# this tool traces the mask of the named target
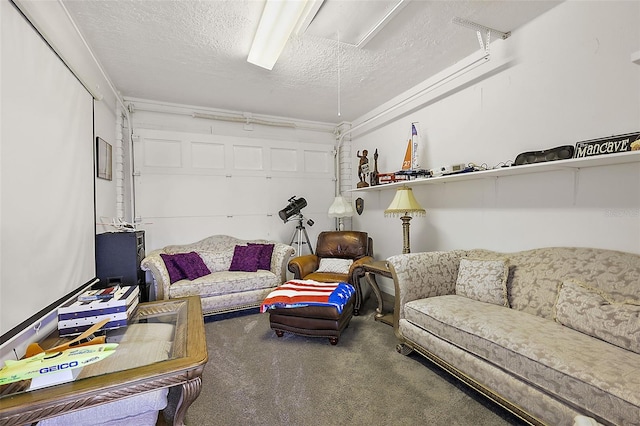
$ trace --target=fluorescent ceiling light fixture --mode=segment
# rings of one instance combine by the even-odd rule
[[[409,2],[408,0],[374,0],[365,1],[325,0],[322,7],[304,31],[305,35],[310,35],[331,40],[361,48],[367,43],[399,13]]]
[[[309,16],[313,17],[323,1],[295,0],[267,0],[247,60],[249,62],[271,71],[294,30],[299,30],[301,22],[307,21]]]

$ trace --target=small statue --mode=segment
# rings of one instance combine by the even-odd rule
[[[370,174],[370,182],[371,186],[375,186],[379,184],[378,177],[379,173],[378,168],[378,153],[377,148],[374,153],[374,169]]]
[[[364,149],[362,155],[360,155],[360,151],[357,151],[357,156],[360,160],[359,159],[358,173],[359,181],[356,188],[368,187],[370,185],[366,181],[367,176],[369,172],[369,167],[367,155],[368,155],[368,150]]]

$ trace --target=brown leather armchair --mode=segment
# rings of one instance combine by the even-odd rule
[[[323,282],[348,282],[356,288],[356,298],[354,308],[354,315],[358,315],[363,299],[362,290],[360,284],[360,279],[364,274],[360,265],[373,261],[373,241],[366,232],[350,231],[323,231],[318,236],[315,254],[304,255],[291,259],[288,264],[288,268],[294,275],[294,279],[305,279]],[[353,263],[347,274],[331,272],[317,272],[322,258],[352,259]]]

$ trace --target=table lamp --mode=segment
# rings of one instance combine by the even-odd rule
[[[329,209],[328,214],[329,217],[338,219],[338,230],[342,231],[344,228],[343,217],[353,217],[354,211],[351,205],[343,196],[340,195],[335,197],[333,202]]]
[[[400,216],[403,223],[403,254],[410,253],[409,222],[413,216],[420,216],[424,217],[426,213],[425,209],[420,206],[413,194],[412,189],[406,186],[402,186],[397,191],[394,198],[389,206],[384,213],[386,217],[392,216],[395,217]]]

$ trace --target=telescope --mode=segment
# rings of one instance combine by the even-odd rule
[[[290,243],[289,245],[293,245],[295,240],[298,247],[298,253],[300,253],[305,243],[313,255],[313,250],[309,238],[303,223],[304,222],[304,218],[301,212],[302,209],[307,206],[307,201],[303,198],[296,199],[296,195],[288,199],[289,204],[284,209],[280,210],[278,214],[285,224],[291,217],[295,216],[298,222]],[[306,223],[310,226],[314,226],[314,220],[308,219]]]
[[[296,195],[287,200],[289,203],[284,209],[280,210],[278,214],[281,219],[286,223],[289,218],[296,215],[301,214],[302,209],[307,206],[307,202],[304,198],[300,198],[296,199]]]

